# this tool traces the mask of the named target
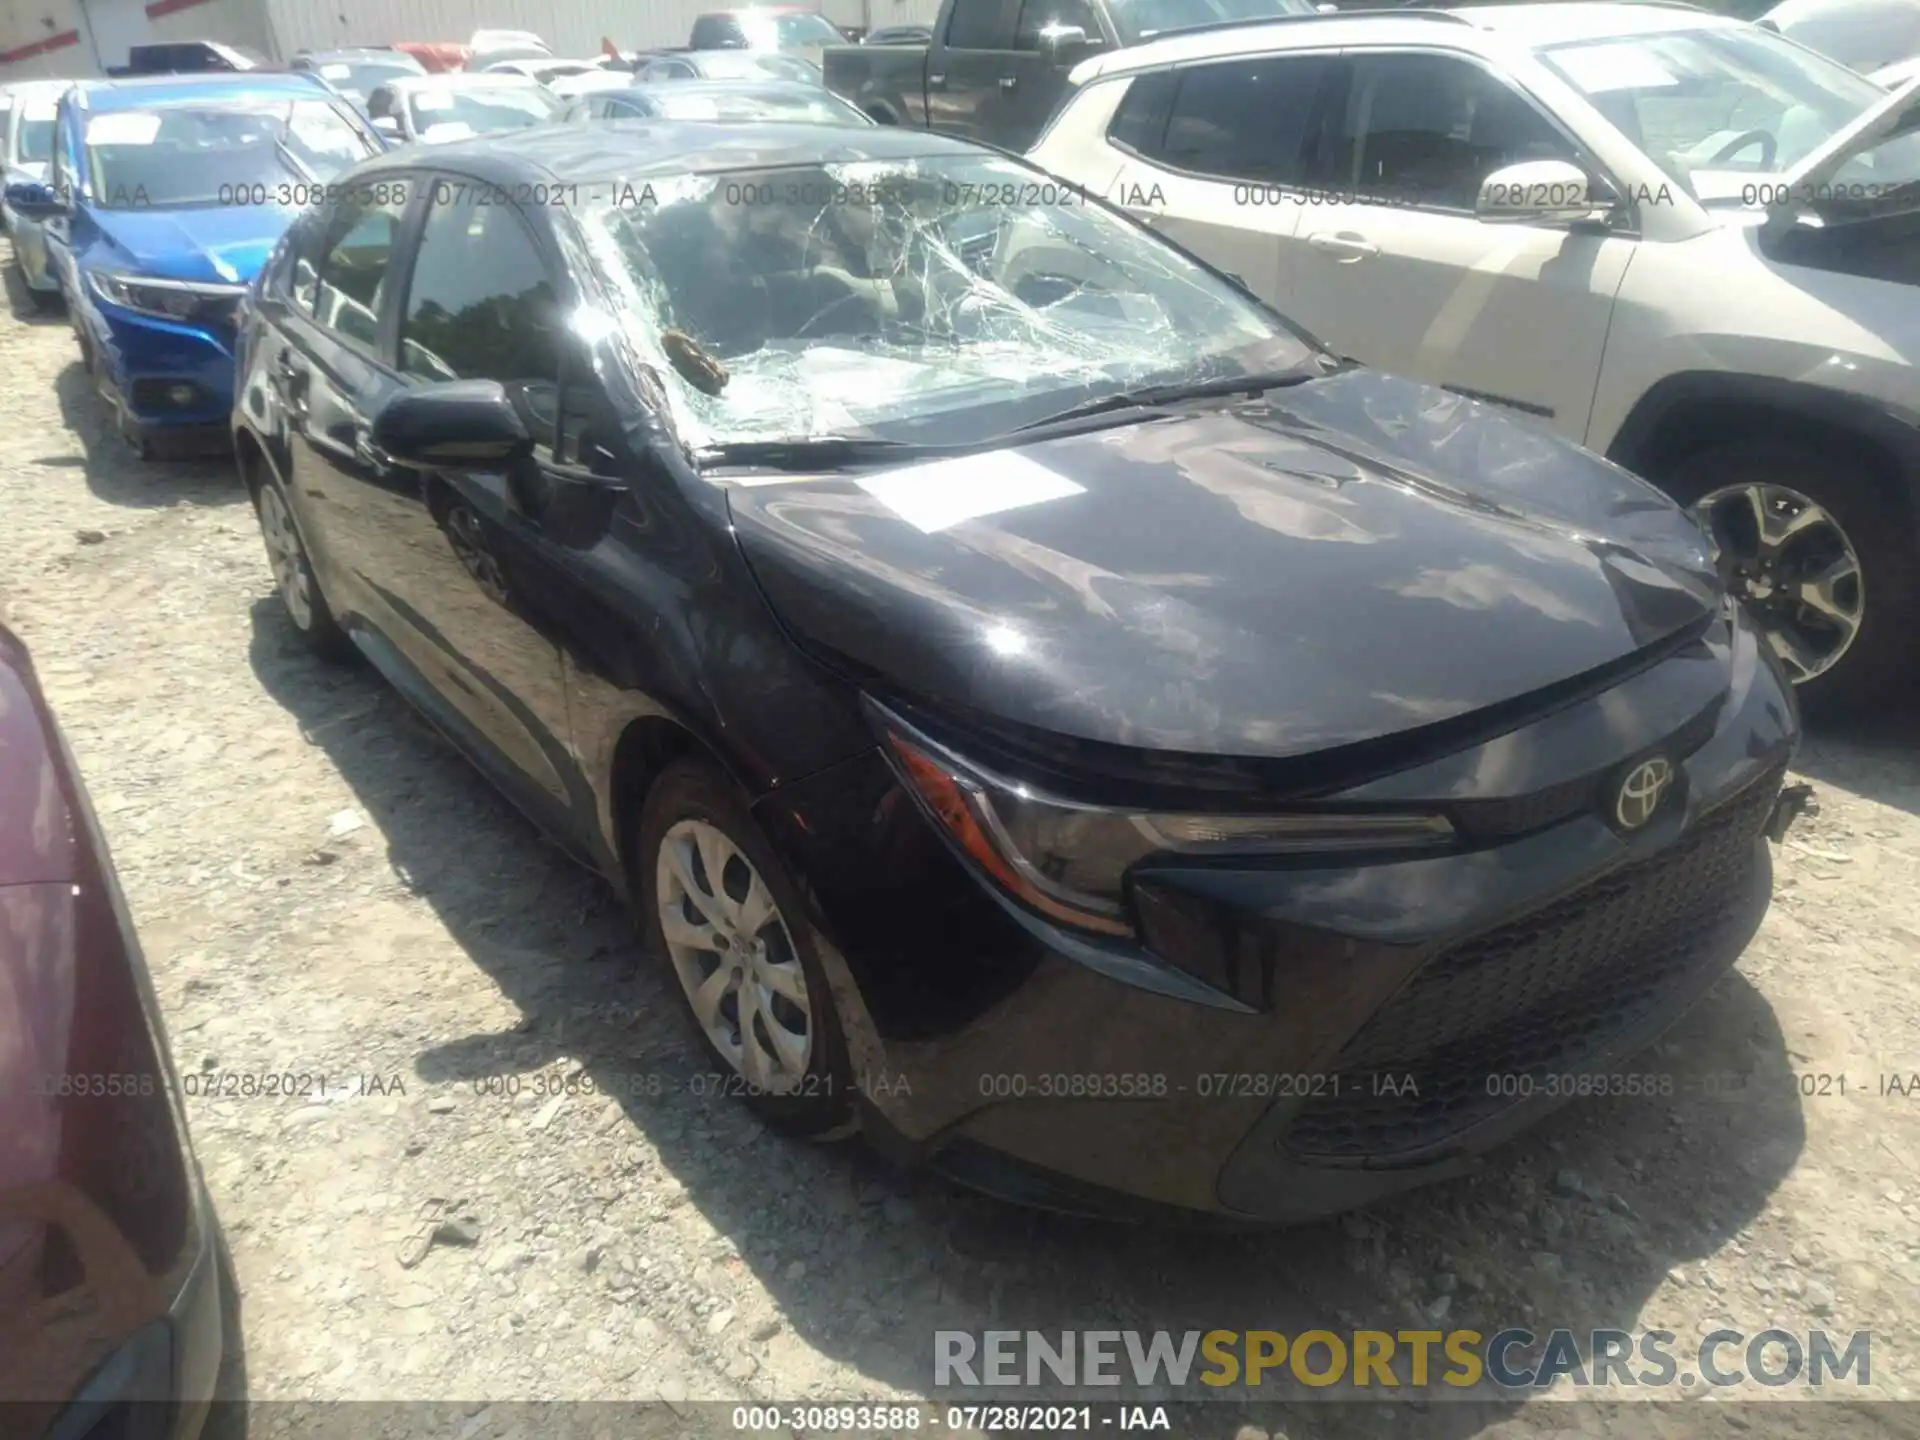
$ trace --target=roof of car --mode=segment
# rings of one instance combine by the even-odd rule
[[[403,60],[412,58],[405,53],[386,46],[363,46],[301,52],[295,59],[306,61],[318,61],[379,58]]]
[[[50,96],[57,97],[77,82],[70,79],[47,79],[18,81],[0,84],[0,94],[12,99],[32,98],[39,96]]]
[[[797,96],[813,98],[822,94],[821,88],[801,82],[771,78],[764,79],[704,79],[657,82],[636,82],[625,88],[647,95],[665,98],[677,96],[702,96],[715,97],[738,96],[782,98]]]
[[[222,74],[178,74],[74,82],[73,89],[89,111],[133,109],[176,101],[271,99],[293,94],[330,95],[310,72],[253,72]]]
[[[510,87],[515,88],[542,88],[536,80],[517,71],[491,70],[474,72],[462,71],[442,73],[410,74],[385,82],[383,87],[402,92],[426,89]]]
[[[1713,27],[1736,27],[1747,23],[1738,18],[1679,3],[1620,3],[1616,0],[1569,0],[1565,3],[1530,3],[1468,6],[1452,11],[1480,28],[1511,37],[1529,46]]]
[[[843,127],[781,122],[739,124],[623,118],[590,126],[558,125],[474,137],[435,147],[435,166],[459,166],[477,176],[505,181],[537,174],[563,183],[628,182],[755,169],[990,154],[983,148],[960,139],[899,127]],[[420,164],[417,156],[394,154],[364,162],[369,169]]]
[[[1142,45],[1098,54],[1072,71],[1076,83],[1188,61],[1309,46],[1410,41],[1428,43],[1473,31],[1495,34],[1529,47],[1610,37],[1746,24],[1676,0],[1559,0],[1555,3],[1490,4],[1448,8],[1407,8],[1284,15],[1261,21],[1206,26],[1170,34]]]

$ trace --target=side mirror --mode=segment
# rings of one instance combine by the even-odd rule
[[[1043,30],[1040,37],[1040,51],[1043,59],[1053,67],[1067,69],[1103,47],[1101,41],[1089,35],[1083,27],[1076,25],[1053,25]]]
[[[7,184],[4,192],[6,205],[19,214],[30,219],[43,220],[67,213],[68,207],[49,185],[42,181],[22,180]]]
[[[498,381],[471,380],[436,383],[397,394],[375,413],[371,422],[371,442],[393,463],[413,468],[450,471],[500,468],[531,451],[531,437],[521,417]]]
[[[1476,201],[1475,216],[1484,223],[1554,225],[1604,220],[1619,204],[1619,196],[1607,182],[1590,176],[1577,166],[1565,161],[1547,160],[1516,164],[1494,172],[1483,181]]]

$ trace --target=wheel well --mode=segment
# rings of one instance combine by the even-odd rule
[[[867,115],[877,123],[883,125],[896,125],[900,123],[887,106],[874,104],[864,107]]]
[[[1666,409],[1620,462],[1657,483],[1691,458],[1724,442],[1761,440],[1800,446],[1829,457],[1845,453],[1883,480],[1904,509],[1909,508],[1904,486],[1898,483],[1903,472],[1898,457],[1881,442],[1837,420],[1800,414],[1747,400],[1705,397],[1677,403]]]
[[[662,770],[678,759],[696,755],[712,759],[725,774],[726,768],[707,746],[690,731],[674,721],[661,717],[645,717],[629,723],[616,744],[610,781],[610,792],[618,859],[625,873],[645,797]]]

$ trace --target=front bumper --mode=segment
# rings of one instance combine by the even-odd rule
[[[1582,725],[1603,732],[1625,714],[1673,718],[1654,732],[1679,774],[1669,802],[1641,831],[1620,834],[1590,805],[1541,825],[1509,807],[1510,836],[1444,855],[1328,865],[1245,862],[1136,871],[1135,902],[1147,950],[1213,982],[1214,1004],[1181,998],[1031,921],[979,922],[979,909],[896,914],[893,957],[883,957],[840,896],[846,878],[798,852],[836,937],[828,961],[870,1130],[883,1148],[1019,1201],[1074,1211],[1126,1215],[1178,1209],[1259,1222],[1307,1220],[1454,1174],[1576,1093],[1627,1093],[1610,1077],[1694,1004],[1735,961],[1763,918],[1772,889],[1767,833],[1799,728],[1790,688],[1739,621],[1721,651],[1678,657],[1586,705],[1489,743],[1511,756],[1552,759]],[[1712,706],[1673,678],[1690,666],[1694,682],[1715,675]],[[817,846],[825,801],[801,812]],[[926,936],[913,953],[899,954],[900,933]]]
[[[182,431],[223,439],[230,423],[235,380],[234,339],[228,331],[215,332],[114,307],[89,293],[84,329],[95,377],[102,394],[116,410],[123,433],[136,442]]]
[[[201,1244],[183,1284],[166,1315],[149,1323],[110,1354],[44,1432],[44,1440],[93,1440],[110,1434],[117,1440],[196,1440],[205,1425],[223,1360],[225,1320],[217,1235],[210,1223],[200,1225]],[[200,1215],[211,1218],[212,1211],[201,1182],[195,1177]]]

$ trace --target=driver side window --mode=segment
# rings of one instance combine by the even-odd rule
[[[1483,181],[1500,168],[1527,161],[1554,160],[1582,163],[1573,144],[1514,87],[1476,64],[1454,56],[1412,53],[1361,58],[1348,100],[1345,120],[1334,145],[1335,171],[1330,178],[1337,187],[1392,204],[1472,213]]]

